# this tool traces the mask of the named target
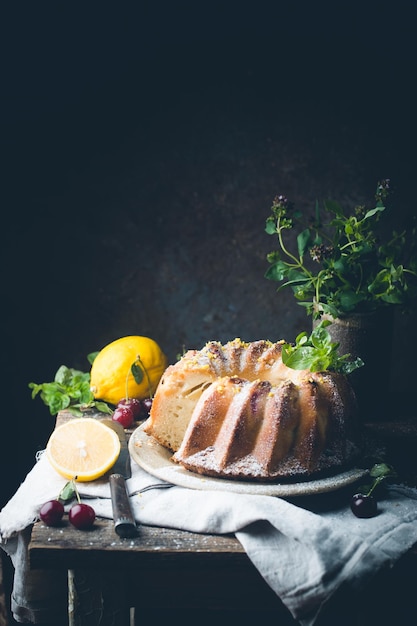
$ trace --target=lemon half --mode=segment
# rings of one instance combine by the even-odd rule
[[[120,453],[121,444],[116,432],[96,419],[80,417],[72,419],[60,425],[52,432],[46,447],[46,455],[53,468],[62,476],[69,480],[73,479],[80,482],[91,481],[103,476],[115,463]]]

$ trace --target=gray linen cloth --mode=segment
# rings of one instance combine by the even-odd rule
[[[234,533],[259,572],[302,626],[313,626],[323,606],[343,583],[350,585],[352,589],[363,587],[382,567],[391,567],[417,540],[417,489],[392,484],[380,506],[380,514],[370,519],[358,519],[350,512],[348,499],[339,509],[317,513],[299,505],[297,499],[292,502],[277,497],[216,491],[202,491],[176,486],[165,489],[145,489],[160,481],[132,463],[132,477],[127,482],[135,517],[139,523],[203,533]],[[12,498],[0,513],[0,546],[11,556],[15,570],[12,606],[16,621],[44,621],[48,598],[34,597],[29,582],[31,573],[27,565],[28,528],[37,520],[40,506],[47,500],[55,498],[66,481],[53,470],[43,454]],[[80,485],[80,492],[86,496],[98,516],[112,518],[109,484],[104,479]]]

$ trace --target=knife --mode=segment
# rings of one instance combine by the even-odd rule
[[[119,438],[121,447],[119,456],[112,468],[111,467],[109,478],[113,515],[115,532],[121,537],[126,538],[133,537],[138,534],[138,529],[131,507],[126,484],[126,479],[131,477],[131,473],[130,454],[128,448],[125,431],[122,425],[111,419],[101,419],[103,423],[115,431]]]

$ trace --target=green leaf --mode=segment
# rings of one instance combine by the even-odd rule
[[[87,359],[90,364],[91,365],[92,365],[95,359],[99,353],[101,351],[97,351],[90,353],[87,355]]]
[[[345,258],[341,255],[338,259],[334,260],[332,266],[335,271],[339,274],[343,274],[347,269],[347,264]]]
[[[376,463],[370,470],[369,475],[374,479],[370,489],[367,493],[369,496],[374,490],[378,488],[380,484],[387,480],[396,478],[397,474],[396,470],[390,465],[383,463]]]
[[[55,375],[54,381],[61,384],[65,386],[69,384],[70,384],[72,378],[72,374],[71,370],[67,367],[63,365],[61,366],[60,366]]]
[[[397,474],[392,466],[385,463],[374,464],[370,471],[370,476],[374,478],[380,477],[383,476],[394,476]]]
[[[311,237],[310,230],[308,229],[304,229],[297,237],[297,241],[298,253],[301,259],[302,258],[303,258],[305,254],[306,249],[308,248],[308,244],[310,243]]]
[[[68,481],[64,486],[60,492],[58,498],[62,503],[68,502],[74,499],[76,495],[76,492],[74,488],[74,484],[73,481]]]
[[[307,333],[305,332],[301,332],[296,338],[296,345],[299,346],[300,346],[304,344],[308,341]]]
[[[348,291],[343,291],[340,293],[339,300],[340,304],[347,313],[354,310],[360,301],[364,300],[364,295],[360,293],[356,293],[350,290]]]
[[[347,376],[357,369],[358,369],[363,366],[364,366],[364,362],[360,357],[356,357],[355,359],[341,363],[339,370],[340,372],[341,373]]]
[[[83,410],[77,405],[73,405],[69,407],[68,408],[68,412],[75,417],[83,417],[84,415]]]
[[[365,220],[370,218],[374,216],[375,214],[383,212],[385,210],[385,206],[379,205],[372,209],[367,211],[363,219]]]
[[[270,266],[265,273],[265,277],[271,280],[279,282],[284,279],[288,272],[288,267],[285,263],[281,261],[277,261],[277,262]]]
[[[141,383],[144,377],[144,373],[142,368],[139,362],[137,360],[131,367],[131,371],[136,383],[139,384]]]
[[[282,347],[282,358],[283,362],[286,366],[296,370],[310,369],[313,363],[314,359],[314,352],[312,347],[305,346],[301,346],[297,348],[297,350],[292,351],[290,344],[284,344]]]
[[[100,401],[96,401],[94,404],[98,411],[111,415],[113,412],[111,408],[104,402]]]
[[[271,216],[267,218],[266,223],[265,230],[267,234],[271,235],[276,234],[276,222],[274,217]]]
[[[323,320],[320,324],[315,327],[311,333],[310,340],[313,346],[318,349],[326,348],[327,350],[331,345],[331,337],[329,333],[326,328],[331,322],[328,320]]]

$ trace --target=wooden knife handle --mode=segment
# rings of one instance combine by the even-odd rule
[[[115,532],[121,537],[135,537],[138,533],[138,528],[131,509],[129,498],[124,477],[120,474],[111,474],[109,478],[113,513]]]

